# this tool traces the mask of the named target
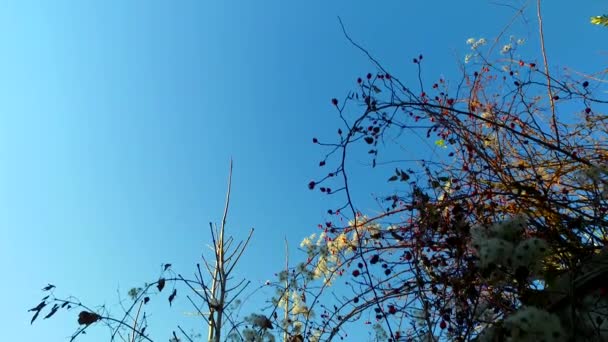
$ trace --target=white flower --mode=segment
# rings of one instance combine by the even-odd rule
[[[255,325],[261,328],[266,329],[272,329],[273,327],[272,323],[266,316],[259,314],[252,314],[251,318],[251,322]]]
[[[482,225],[477,224],[470,229],[471,238],[472,242],[472,246],[476,249],[480,249],[479,248],[483,242],[485,240],[489,237],[488,235],[487,228]]]
[[[498,265],[509,266],[511,257],[513,250],[513,244],[507,241],[497,238],[491,238],[482,242],[478,250],[479,260],[481,268],[486,268],[492,265]]]
[[[493,327],[489,327],[485,329],[479,334],[478,339],[479,342],[492,342],[496,340],[495,336],[495,328]]]
[[[584,171],[585,176],[589,177],[587,178],[589,179],[595,183],[599,182],[601,178],[601,176],[607,172],[603,169],[597,166],[593,166],[586,168]]]
[[[505,319],[504,324],[505,328],[511,331],[511,340],[516,341],[529,341],[534,342],[542,340],[547,341],[566,341],[566,334],[562,327],[560,320],[557,316],[546,311],[533,307],[524,307]]]
[[[474,38],[470,38],[466,40],[466,44],[469,45],[471,45],[475,43],[476,41],[476,39]]]
[[[471,47],[472,50],[476,50],[477,48],[486,44],[486,40],[484,38],[480,38],[480,39],[473,43]]]
[[[327,235],[325,231],[323,231],[319,236],[316,245],[319,246],[324,245],[326,240]]]
[[[512,44],[507,44],[505,45],[504,45],[501,51],[501,53],[505,54],[512,50]]]
[[[527,224],[527,218],[524,214],[520,214],[511,218],[493,225],[490,228],[491,235],[509,241],[513,241],[519,237],[523,231]]]
[[[549,251],[548,243],[544,240],[539,238],[529,238],[519,243],[515,249],[513,255],[513,269],[516,270],[520,267],[526,267],[531,274],[536,274],[540,269],[541,263],[543,259]]]
[[[608,338],[608,298],[599,295],[599,293],[591,293],[584,297],[582,303],[578,316],[581,317],[582,323],[587,330],[600,333],[604,339]]]
[[[309,237],[304,238],[300,244],[300,248],[301,247],[305,249],[309,249],[312,248],[313,244],[313,241],[316,237],[316,233],[314,233],[309,236]]]
[[[466,54],[464,59],[464,63],[469,63],[472,57],[473,57],[472,54]]]

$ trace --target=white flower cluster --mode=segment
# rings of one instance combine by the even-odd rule
[[[496,330],[493,326],[489,326],[481,331],[477,337],[477,341],[480,342],[493,342],[496,340],[495,336]]]
[[[608,174],[608,169],[603,166],[591,166],[582,170],[576,175],[576,179],[579,184],[584,185],[588,184],[590,180],[593,183],[597,184],[602,182],[602,178],[606,177]]]
[[[549,247],[545,240],[537,238],[522,239],[522,235],[527,224],[527,218],[523,215],[518,215],[510,219],[494,224],[488,228],[481,226],[476,226],[471,229],[472,245],[476,251],[479,258],[479,265],[482,269],[486,269],[492,266],[502,266],[515,271],[520,267],[524,267],[533,275],[538,275],[543,257],[549,252]]]
[[[509,53],[512,50],[513,46],[510,42],[509,44],[504,45],[501,51],[502,55],[503,54]]]
[[[584,297],[578,315],[581,319],[585,329],[595,335],[599,334],[603,340],[608,340],[608,297],[600,295],[597,293],[593,293]]]
[[[264,329],[272,329],[273,327],[272,322],[265,315],[261,314],[251,314],[251,315],[248,319],[251,323],[257,327]]]
[[[504,326],[510,333],[510,337],[506,341],[529,341],[533,342],[540,341],[565,341],[567,336],[560,322],[559,317],[546,311],[531,306],[529,307],[524,307],[514,313],[505,319]]]
[[[520,237],[524,230],[527,224],[527,217],[524,215],[517,215],[509,220],[507,220],[497,223],[490,227],[490,231],[497,237],[505,240],[514,241]]]
[[[515,249],[513,255],[513,269],[516,270],[520,267],[526,267],[530,273],[537,275],[540,270],[540,262],[547,253],[549,249],[548,245],[546,241],[538,238],[529,238],[519,243]]]
[[[302,295],[298,291],[292,290],[287,290],[280,299],[277,305],[284,310],[288,310],[290,314],[295,316],[302,315],[306,318],[313,313],[308,307],[304,301]]]
[[[362,216],[355,220],[349,222],[349,228],[335,236],[329,236],[325,231],[318,234],[312,234],[301,241],[300,246],[307,253],[309,260],[307,263],[298,266],[298,271],[307,274],[309,280],[322,279],[323,277],[325,285],[331,285],[334,279],[341,274],[340,269],[343,265],[346,255],[353,252],[359,244],[365,245],[373,243],[382,238],[383,231],[381,225],[375,222],[370,222],[367,216]],[[360,242],[360,236],[365,236]],[[315,259],[317,262],[310,262]]]
[[[516,49],[518,45],[520,45],[524,44],[525,40],[520,38],[521,39],[518,39],[514,36],[510,36],[509,41],[509,43],[505,44],[502,48],[500,53],[502,54],[506,54],[511,52],[515,49]]]
[[[483,327],[483,331],[492,329],[492,325],[488,323],[497,321],[500,314],[495,312],[494,313],[495,304],[491,303],[487,298],[481,297],[475,308],[474,315],[475,320],[481,323],[480,326]]]
[[[480,267],[483,269],[487,268],[491,265],[495,265],[510,266],[510,258],[512,254],[513,250],[513,244],[509,242],[499,238],[491,238],[483,241],[479,246],[478,251],[480,262]]]
[[[471,49],[474,50],[475,50],[479,47],[485,45],[487,42],[485,38],[481,38],[476,40],[475,38],[470,38],[466,40],[467,45],[471,45]]]
[[[600,197],[604,200],[608,200],[608,167],[602,166],[593,165],[584,169],[580,171],[575,175],[575,179],[578,184],[585,187],[589,186],[589,184],[593,184],[600,192]]]
[[[481,46],[485,45],[487,43],[486,39],[482,38],[478,39],[473,38],[469,38],[468,40],[467,38],[466,44],[471,46],[471,50],[476,50]],[[470,53],[465,55],[464,61],[465,63],[469,63],[473,58],[478,56],[480,55],[476,52],[474,53]]]

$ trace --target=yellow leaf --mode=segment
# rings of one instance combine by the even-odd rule
[[[601,16],[597,16],[591,17],[591,20],[590,20],[592,24],[606,26],[608,27],[608,15],[603,15]]]

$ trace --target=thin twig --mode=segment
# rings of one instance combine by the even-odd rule
[[[543,26],[543,22],[541,10],[541,0],[537,0],[537,15],[539,26],[539,32],[541,49],[541,53],[543,58],[544,68],[547,79],[547,89],[551,108],[552,118],[552,124],[556,138],[557,146],[560,146],[560,139],[556,116],[555,105],[555,101],[552,89],[548,62],[545,45],[544,39]]]
[[[141,309],[142,306],[144,302],[142,301],[141,301],[135,318],[134,321],[132,330],[133,330],[132,338],[132,342],[135,342],[135,336],[137,324],[137,322]]]

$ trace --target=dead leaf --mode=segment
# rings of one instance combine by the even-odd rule
[[[177,290],[175,288],[172,293],[169,297],[168,299],[170,304],[171,307],[172,302],[174,299],[176,295]]]
[[[165,286],[165,282],[166,282],[164,278],[160,278],[158,282],[157,287],[160,293],[161,291],[162,293],[162,291]]]
[[[101,316],[93,312],[81,311],[79,315],[78,322],[81,325],[89,325],[98,321],[101,319]]]

